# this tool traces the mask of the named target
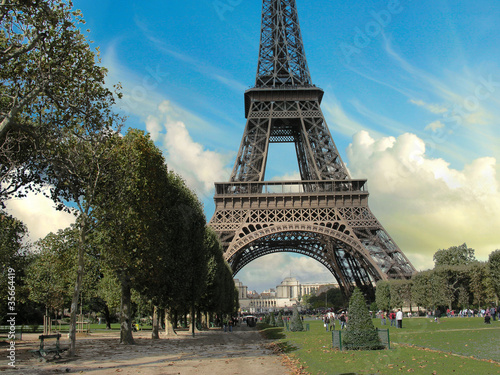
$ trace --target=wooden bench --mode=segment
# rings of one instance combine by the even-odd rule
[[[44,359],[50,354],[54,354],[53,359],[59,359],[61,358],[60,354],[69,348],[61,348],[59,340],[62,334],[54,334],[52,335],[40,335],[39,338],[40,342],[40,346],[38,350],[32,350],[31,352],[35,354]],[[55,347],[45,348],[45,341],[50,339],[56,339]]]

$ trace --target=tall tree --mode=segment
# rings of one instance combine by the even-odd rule
[[[19,295],[20,291],[19,286],[22,269],[25,265],[26,254],[28,247],[25,237],[27,233],[27,229],[23,223],[0,209],[0,316],[2,320],[7,316],[8,308],[12,307],[19,311],[18,305],[16,308],[15,302],[19,302]],[[15,301],[8,301],[9,296],[8,289],[9,274],[14,276],[14,280],[17,285],[16,290],[18,297]]]
[[[94,101],[94,110],[99,111],[104,108],[107,97],[111,94],[103,85],[105,70],[97,65],[97,55],[90,47],[90,43],[80,31],[79,26],[85,23],[80,11],[73,11],[71,1],[59,0],[18,1],[13,0],[3,0],[0,9],[0,204],[12,194],[23,195],[27,189],[40,184],[44,175],[45,159],[42,151],[58,142],[58,128],[75,125],[72,120],[75,111],[88,116],[87,101]]]
[[[100,172],[107,159],[107,148],[108,140],[119,119],[110,111],[114,101],[113,93],[104,85],[106,70],[98,65],[98,55],[90,49],[90,44],[79,30],[78,25],[84,22],[80,13],[71,9],[73,4],[69,1],[48,0],[30,1],[14,1],[4,0],[0,9],[3,30],[0,34],[0,96],[0,142],[2,153],[0,157],[9,164],[1,170],[0,181],[2,186],[9,186],[1,193],[0,200],[11,194],[18,192],[34,179],[37,184],[46,183],[51,186],[51,197],[58,204],[58,208],[74,212],[77,217],[77,227],[79,231],[78,270],[72,299],[70,326],[70,357],[76,354],[76,314],[82,281],[87,234],[91,220],[92,206],[100,181]],[[36,161],[30,163],[23,159],[14,164],[17,151],[27,149],[29,153],[18,152],[21,157]]]
[[[488,265],[490,278],[492,282],[492,287],[496,295],[497,301],[500,299],[500,250],[494,250],[489,256]]]
[[[113,146],[109,154],[112,161],[103,171],[104,177],[103,190],[95,202],[94,213],[97,220],[96,226],[106,268],[115,275],[120,284],[121,292],[121,331],[120,342],[126,344],[133,344],[131,306],[131,288],[141,289],[157,266],[162,266],[155,256],[155,249],[162,247],[161,239],[163,230],[160,226],[159,211],[163,205],[160,194],[166,183],[166,168],[162,154],[148,137],[143,132],[130,129],[124,137],[115,137]]]
[[[466,243],[458,246],[453,246],[447,249],[441,249],[436,252],[433,257],[435,263],[435,267],[437,267],[445,265],[450,266],[467,265],[471,263],[476,261],[474,249],[467,247]]]
[[[390,285],[388,281],[379,281],[376,285],[376,290],[375,295],[377,307],[381,310],[386,312],[390,310],[393,306],[391,303],[391,290]]]

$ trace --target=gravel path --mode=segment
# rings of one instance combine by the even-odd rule
[[[119,344],[117,332],[94,333],[89,336],[77,338],[78,358],[71,360],[64,358],[47,362],[40,362],[28,350],[38,348],[38,335],[24,335],[24,341],[16,348],[16,369],[9,369],[1,363],[0,372],[34,375],[65,373],[73,373],[99,375],[112,374],[134,375],[139,374],[179,374],[183,375],[196,374],[263,374],[282,375],[295,373],[291,369],[284,365],[281,357],[274,354],[266,345],[270,343],[265,341],[254,328],[236,327],[232,333],[213,330],[197,332],[194,338],[186,330],[171,338],[162,337],[159,341],[149,339],[150,332],[141,332],[133,334],[137,345],[126,346]],[[67,345],[66,337],[61,345]]]

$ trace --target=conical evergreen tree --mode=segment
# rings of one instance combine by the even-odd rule
[[[384,348],[381,344],[380,339],[371,319],[365,300],[361,291],[356,287],[349,303],[347,330],[342,336],[342,339],[344,348],[351,350],[374,350]]]
[[[290,330],[293,331],[303,331],[304,329],[302,321],[300,316],[298,310],[297,306],[295,306],[294,305],[292,318],[290,324]]]
[[[284,324],[282,312],[280,311],[278,315],[277,322],[277,326],[280,327],[284,327]]]
[[[273,327],[277,326],[276,325],[276,321],[275,317],[274,312],[271,312],[269,318],[269,325]]]

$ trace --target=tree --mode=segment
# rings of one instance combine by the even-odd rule
[[[419,306],[423,307],[427,309],[432,305],[431,300],[429,293],[429,280],[431,271],[426,271],[422,272],[419,272],[412,276],[412,293],[415,303]]]
[[[114,116],[107,113],[96,113],[90,104],[87,115],[72,120],[76,122],[83,121],[72,129],[65,129],[59,132],[59,141],[47,155],[49,165],[46,172],[47,180],[51,185],[51,197],[57,204],[58,209],[72,212],[77,216],[76,225],[78,236],[77,274],[72,298],[70,318],[70,344],[69,355],[73,357],[76,353],[76,316],[84,272],[85,260],[85,253],[88,247],[88,235],[93,218],[93,205],[99,193],[102,176],[102,171],[110,161],[109,157],[110,143],[113,136],[111,129],[114,123]]]
[[[435,267],[437,267],[445,265],[450,266],[467,265],[471,263],[477,261],[474,255],[475,251],[471,248],[467,248],[466,242],[459,246],[453,246],[447,249],[440,249],[435,253],[433,258],[435,263]]]
[[[80,11],[73,11],[71,1],[57,0],[17,1],[5,0],[0,7],[1,30],[0,35],[0,206],[5,199],[13,194],[22,196],[27,189],[42,185],[45,167],[47,166],[43,150],[49,149],[59,141],[59,129],[74,126],[73,118],[75,113],[89,115],[88,102],[92,103],[93,109],[98,112],[104,109],[111,93],[104,85],[105,69],[96,65],[97,55],[90,47],[90,43],[80,31],[79,26],[85,23]]]
[[[0,210],[0,314],[2,322],[6,316],[9,307],[14,307],[19,314],[20,291],[20,284],[27,258],[26,254],[29,248],[25,238],[27,230],[24,224],[10,215]],[[9,275],[13,275],[16,286],[16,301],[18,306],[12,301],[8,301],[9,296],[8,291],[9,281]]]
[[[84,268],[84,256],[93,203],[100,180],[100,172],[107,159],[106,145],[119,120],[111,110],[114,100],[113,94],[105,85],[106,70],[97,65],[98,57],[91,49],[89,43],[79,30],[77,25],[84,22],[80,13],[71,11],[71,2],[54,0],[26,1],[9,1],[5,0],[0,8],[2,31],[0,38],[0,80],[0,139],[2,164],[7,163],[5,168],[0,168],[0,185],[8,187],[1,192],[0,200],[4,200],[6,196],[22,191],[21,187],[45,184],[51,186],[51,198],[58,204],[58,208],[74,212],[77,217],[77,226],[79,233],[78,270],[71,305],[69,356],[74,356],[76,351],[76,315]],[[15,158],[20,154],[21,160]]]
[[[45,238],[38,241],[35,245],[38,250],[33,261],[28,268],[27,273],[26,284],[29,290],[29,300],[45,305],[46,313],[62,311],[66,302],[71,299],[71,284],[75,281],[73,271],[76,267],[74,259],[76,255],[76,251],[72,251],[71,247],[74,243],[66,243],[63,239],[63,231],[61,231],[59,236],[50,232]]]
[[[391,307],[402,307],[404,303],[411,306],[412,300],[412,280],[390,280],[389,283],[390,289]]]
[[[364,297],[359,288],[355,288],[349,302],[348,319],[347,329],[343,337],[343,343],[345,348],[349,350],[378,349],[383,348],[379,337],[369,313]]]
[[[280,311],[277,318],[277,326],[280,327],[284,327],[284,324],[282,311]]]
[[[206,227],[205,238],[205,248],[209,256],[207,264],[208,268],[206,282],[206,289],[200,301],[200,309],[206,313],[218,313],[223,311],[224,299],[224,280],[228,279],[227,275],[231,276],[231,272],[228,265],[224,259],[221,245],[218,237],[211,227]],[[231,311],[225,311],[222,313],[232,313],[232,308]]]
[[[469,285],[467,286],[467,290],[472,296],[472,302],[480,308],[486,304],[488,296],[488,286],[487,288],[488,279],[490,279],[488,271],[488,264],[484,262],[476,262],[470,266],[468,270],[469,278]]]
[[[444,292],[444,301],[449,309],[452,310],[458,301],[460,290],[463,289],[469,291],[470,281],[470,265],[449,266],[443,265],[434,270],[435,273],[443,282],[442,288]]]
[[[293,310],[292,317],[290,323],[290,330],[294,332],[299,331],[303,331],[304,329],[303,325],[302,320],[298,311],[298,309],[296,305],[294,305]]]
[[[490,279],[492,280],[492,287],[496,295],[497,301],[500,297],[500,250],[495,250],[489,255],[489,259],[488,263]]]
[[[391,292],[390,285],[388,281],[379,281],[376,285],[376,290],[375,295],[377,307],[381,310],[385,311],[389,311],[392,307],[391,302]]]
[[[131,129],[124,137],[114,137],[108,156],[112,161],[101,171],[103,180],[100,194],[96,197],[94,208],[96,235],[102,252],[105,268],[114,275],[120,284],[121,292],[121,328],[120,343],[133,344],[132,330],[131,293],[132,288],[153,297],[153,292],[160,282],[154,278],[160,274],[169,257],[161,258],[162,254],[167,248],[164,240],[166,228],[161,213],[165,206],[165,194],[168,190],[167,170],[161,152],[143,132]]]

